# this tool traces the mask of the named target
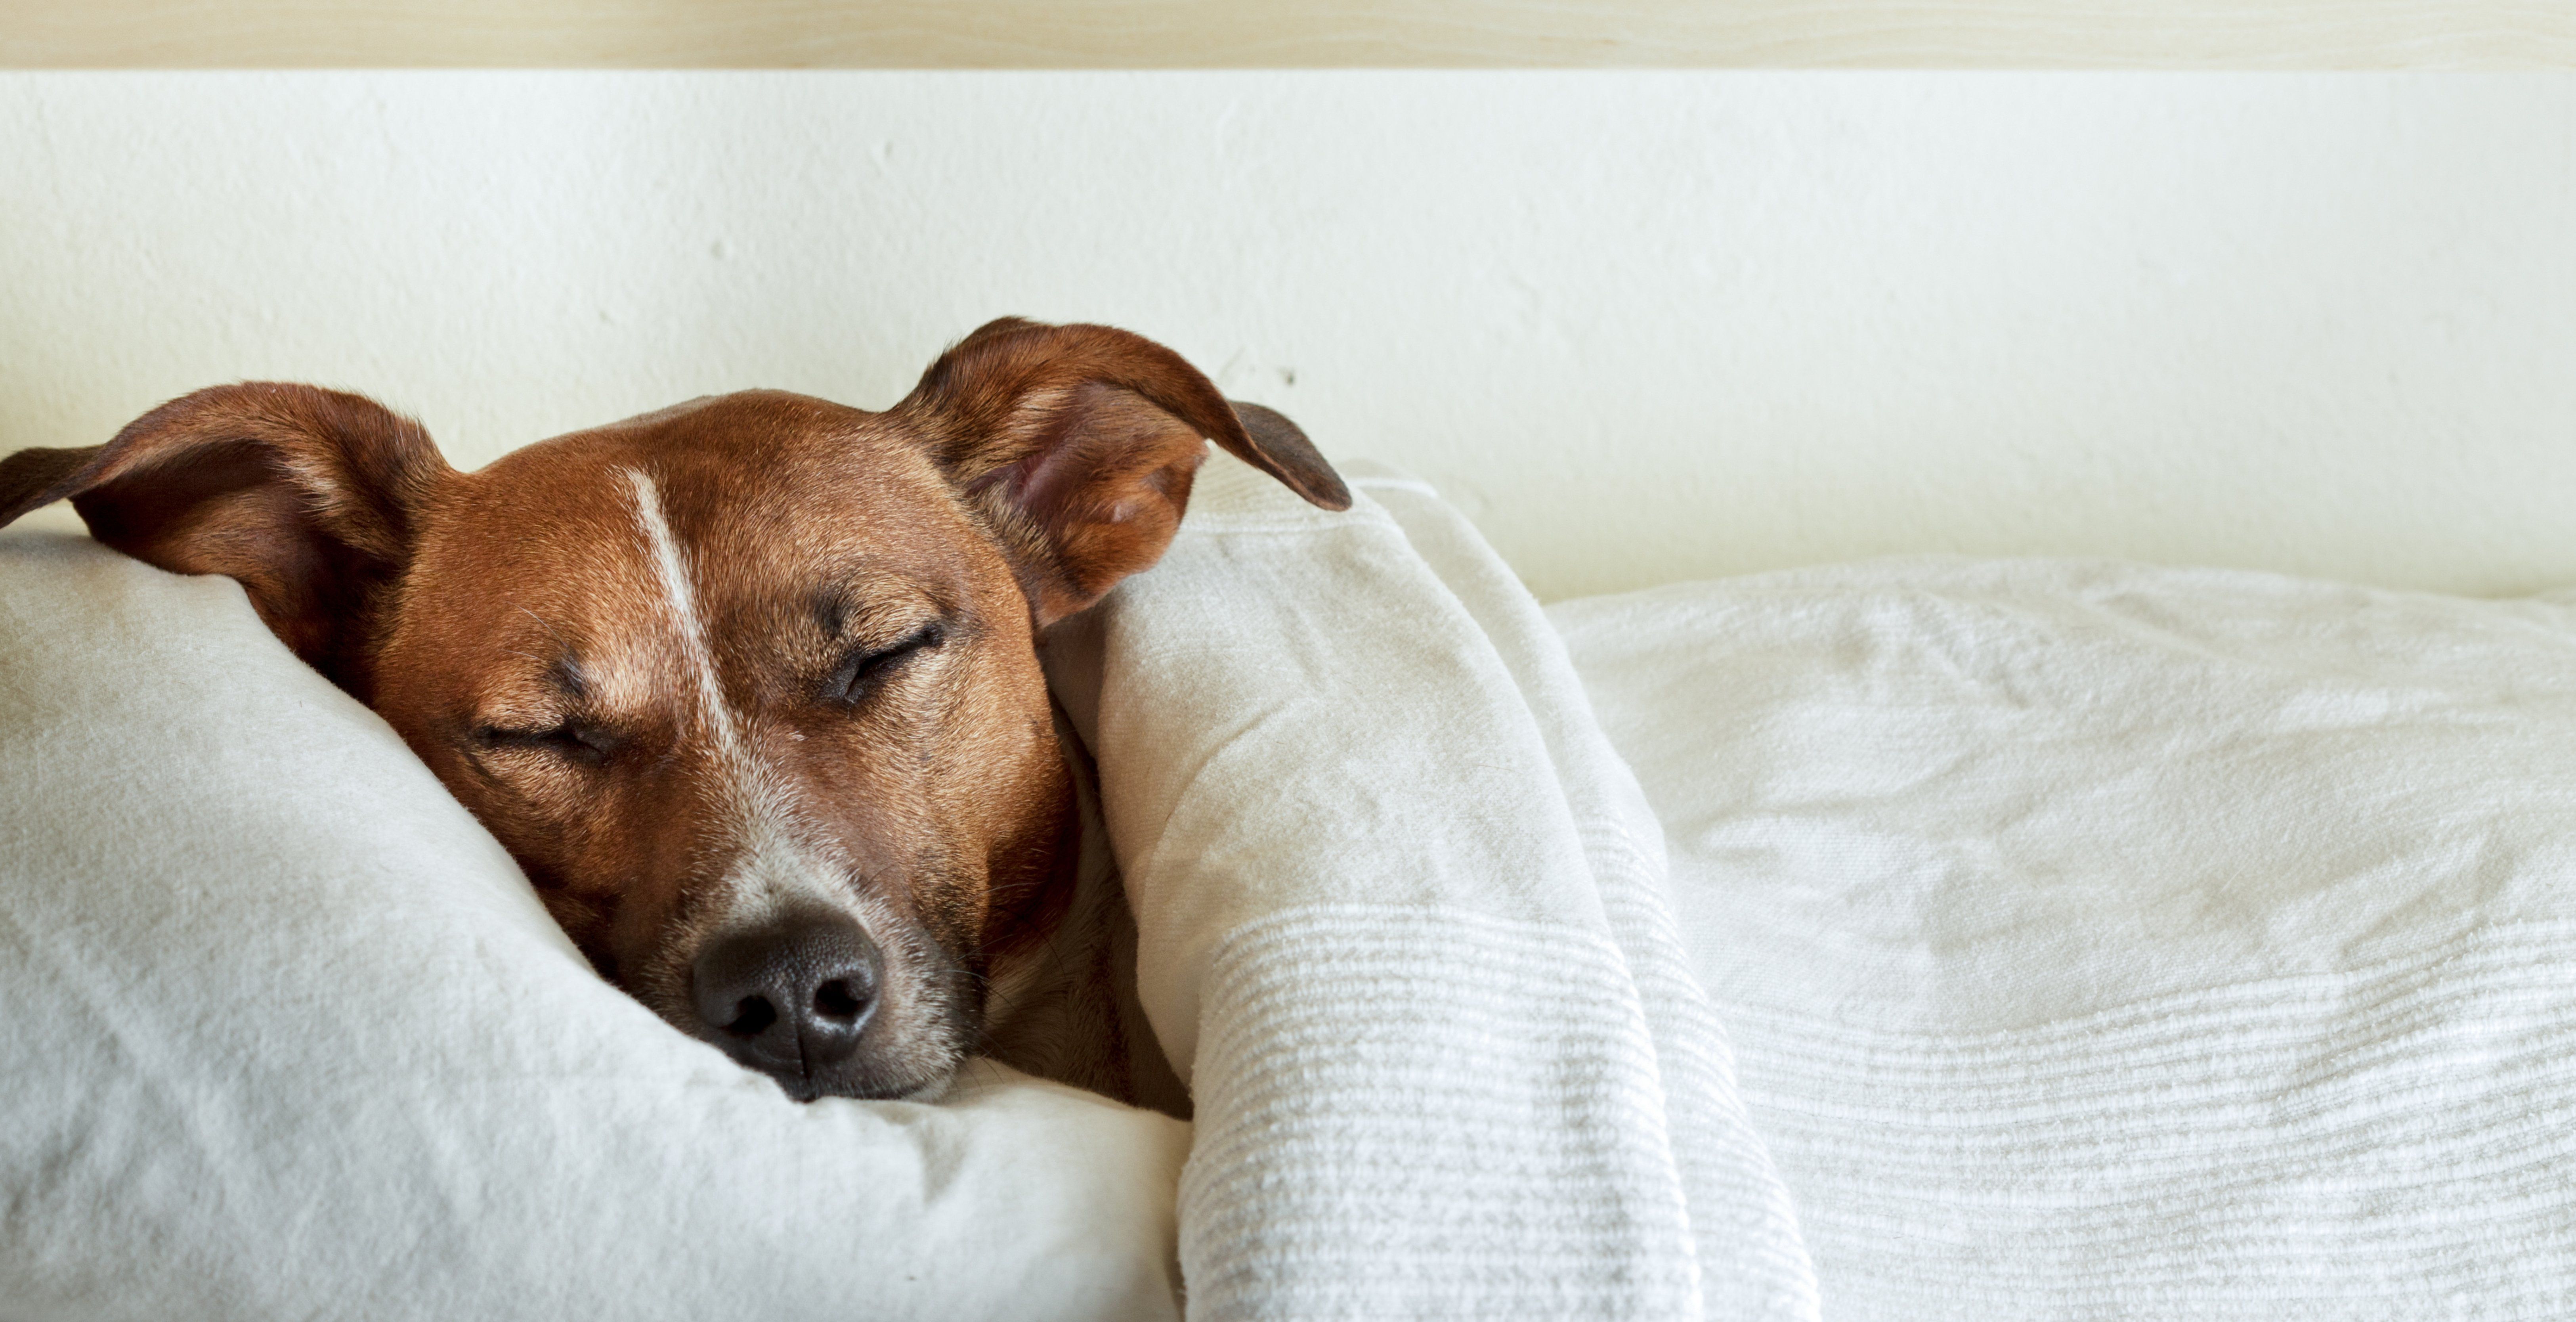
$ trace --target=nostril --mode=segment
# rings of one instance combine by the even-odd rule
[[[755,1038],[778,1022],[777,1010],[765,996],[752,996],[737,1003],[735,1018],[721,1026],[723,1032],[739,1038]]]
[[[849,979],[833,979],[823,983],[817,990],[813,1006],[818,1017],[835,1024],[846,1024],[856,1020],[867,1009],[869,998]]]

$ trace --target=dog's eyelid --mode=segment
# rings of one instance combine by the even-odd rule
[[[822,687],[826,700],[853,706],[873,691],[877,681],[909,659],[921,653],[938,648],[947,641],[954,629],[946,618],[934,618],[916,626],[890,644],[863,644],[848,651],[832,670]]]
[[[957,613],[944,595],[907,585],[901,590],[862,595],[853,591],[833,596],[827,609],[818,612],[817,623],[825,639],[834,643],[855,644],[874,641],[884,646],[905,638],[927,623],[942,621]]]
[[[576,761],[596,764],[602,762],[627,742],[626,737],[600,724],[579,718],[568,718],[549,725],[533,726],[486,723],[475,728],[474,741],[486,750],[523,749],[553,753]]]
[[[954,631],[954,626],[944,617],[932,617],[882,632],[872,640],[856,643],[846,655],[866,661],[890,660],[927,648],[934,648],[944,643]]]

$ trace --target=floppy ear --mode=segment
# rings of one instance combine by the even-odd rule
[[[360,396],[300,385],[247,383],[199,391],[151,410],[102,446],[79,449],[25,449],[0,459],[0,526],[53,500],[69,498],[98,541],[159,567],[181,573],[227,575],[239,581],[264,622],[296,653],[341,686],[365,697],[362,647],[379,591],[399,576],[410,557],[416,510],[447,466],[419,426]]]
[[[1211,382],[1172,351],[1133,333],[1097,325],[1052,326],[1009,317],[981,327],[942,356],[895,411],[927,438],[943,471],[998,531],[1041,629],[1094,603],[1121,579],[1156,562],[1176,532],[1207,438],[1278,480],[1312,504],[1334,511],[1350,507],[1343,482],[1292,422],[1261,406],[1229,404]]]

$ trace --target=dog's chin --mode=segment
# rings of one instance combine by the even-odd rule
[[[928,1103],[940,1100],[951,1088],[957,1071],[955,1065],[930,1071],[899,1074],[872,1069],[863,1064],[849,1069],[824,1071],[821,1075],[808,1074],[784,1075],[746,1064],[746,1070],[769,1077],[793,1100],[805,1104],[827,1097]]]
[[[941,1101],[953,1087],[957,1071],[951,1069],[927,1081],[907,1087],[880,1084],[849,1086],[832,1085],[827,1081],[820,1085],[808,1078],[791,1079],[770,1075],[790,1099],[802,1103],[810,1103],[826,1097],[843,1097],[859,1100],[895,1101],[927,1104]]]
[[[692,1031],[667,1014],[664,1018],[694,1039],[716,1048],[748,1073],[768,1078],[793,1100],[806,1103],[830,1096],[864,1100],[934,1101],[945,1095],[965,1058],[966,1037],[942,1021],[909,1033],[870,1034],[851,1056],[815,1068],[801,1064],[788,1067],[747,1055],[741,1044],[705,1030]]]

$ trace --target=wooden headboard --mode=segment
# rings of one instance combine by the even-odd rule
[[[2272,69],[2532,68],[2576,66],[2576,6],[2557,0],[1689,0],[1020,0],[397,0],[13,0],[0,19],[0,65],[25,68],[426,67],[770,68],[1301,68],[1305,67],[2034,68]]]

